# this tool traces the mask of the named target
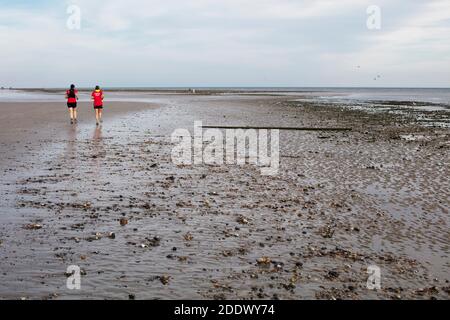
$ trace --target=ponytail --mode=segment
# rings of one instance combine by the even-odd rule
[[[75,85],[72,84],[70,87],[69,93],[68,96],[70,98],[76,98],[75,91]]]

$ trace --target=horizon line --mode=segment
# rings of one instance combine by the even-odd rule
[[[252,89],[450,89],[450,87],[438,86],[425,86],[421,87],[415,86],[408,87],[394,86],[101,86],[105,89],[163,89],[167,90],[186,89]],[[66,85],[65,87],[1,87],[1,90],[43,90],[66,89]],[[79,89],[91,89],[91,87],[80,86]]]

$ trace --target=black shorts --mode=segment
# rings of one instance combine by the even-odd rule
[[[103,109],[103,106],[94,106],[94,109]]]
[[[77,103],[76,102],[72,103],[67,102],[69,103],[67,103],[68,108],[76,108],[77,107]]]

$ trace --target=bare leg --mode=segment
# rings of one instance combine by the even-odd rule
[[[99,109],[99,117],[101,123],[102,121],[102,109]]]
[[[75,121],[77,121],[77,110],[75,107],[73,110],[73,113]]]
[[[73,108],[69,108],[69,110],[71,122],[72,124],[74,117],[74,109]]]
[[[99,109],[95,109],[96,118],[96,122],[98,125],[99,121]]]

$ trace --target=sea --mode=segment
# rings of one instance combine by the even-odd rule
[[[330,102],[342,103],[360,101],[383,101],[406,102],[415,102],[428,103],[431,105],[442,105],[446,107],[450,105],[450,88],[353,88],[303,87],[299,88],[293,87],[194,87],[190,88],[184,87],[166,87],[162,88],[154,87],[116,87],[112,88],[104,88],[104,91],[109,93],[108,99],[112,101],[116,99],[122,101],[128,98],[132,101],[137,98],[142,99],[148,98],[150,102],[152,94],[182,93],[193,89],[197,92],[206,91],[217,91],[218,94],[235,94],[239,93],[265,95],[272,94],[292,96],[301,96],[307,99]],[[63,101],[66,89],[50,88],[43,89],[0,89],[0,102],[21,102],[44,101]],[[80,88],[80,99],[89,101],[89,90]]]

